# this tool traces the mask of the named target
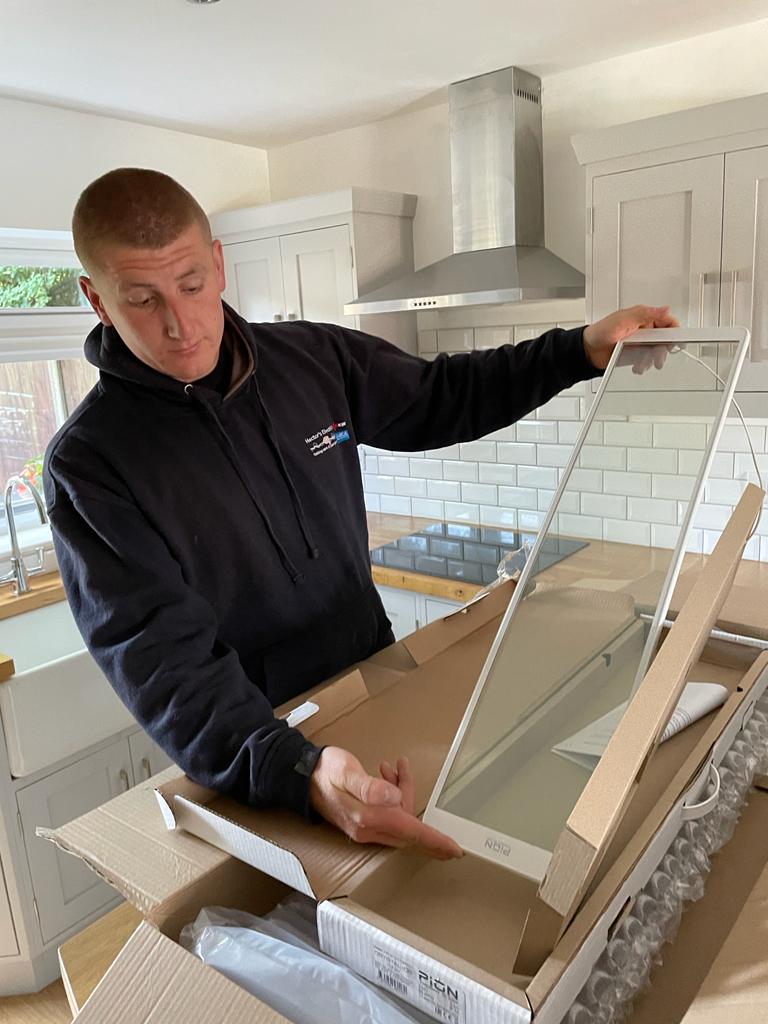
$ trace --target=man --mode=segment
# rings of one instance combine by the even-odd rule
[[[668,310],[636,306],[583,329],[551,332],[532,342],[425,362],[368,335],[336,326],[297,322],[250,325],[220,300],[225,283],[221,243],[212,240],[206,216],[192,196],[171,179],[154,171],[127,168],[110,172],[87,186],[72,217],[75,247],[86,273],[80,284],[101,322],[84,343],[86,358],[100,370],[100,381],[49,444],[45,462],[46,498],[66,593],[88,648],[138,722],[194,780],[253,806],[275,805],[324,816],[358,841],[418,845],[438,858],[462,854],[454,842],[422,824],[412,813],[412,784],[407,761],[381,765],[382,779],[370,778],[353,755],[337,748],[319,749],[273,715],[272,708],[391,642],[392,632],[371,578],[357,444],[400,450],[425,450],[474,439],[513,422],[566,387],[602,372],[617,341],[641,327],[676,325]]]

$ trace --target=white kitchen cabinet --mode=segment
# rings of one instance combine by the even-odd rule
[[[223,297],[250,322],[301,320],[336,323],[383,337],[408,351],[416,352],[416,319],[413,313],[380,314],[362,317],[344,315],[344,304],[413,269],[412,221],[416,202],[416,196],[351,188],[327,194],[272,203],[211,215],[212,229],[223,245],[227,286]]]
[[[19,954],[19,947],[6,886],[4,870],[0,862],[0,957],[15,956]]]
[[[746,414],[763,416],[768,388],[768,112],[768,93],[612,127],[572,139],[578,161],[586,167],[587,211],[586,263],[587,273],[586,305],[590,322],[617,308],[639,302],[671,305],[674,314],[688,326],[746,326],[754,334],[750,354],[737,385]],[[714,358],[704,346],[703,359],[715,369]],[[704,389],[707,377],[698,373]]]
[[[381,597],[387,615],[391,622],[395,640],[399,640],[413,632],[420,626],[417,611],[417,594],[413,592],[384,586],[377,585],[377,589]]]
[[[285,299],[279,237],[252,240],[229,244],[223,247],[225,266],[226,287],[223,298],[249,322],[265,322],[285,318]]]
[[[590,321],[622,308],[637,304],[669,305],[681,321],[693,326],[716,325],[719,317],[723,178],[723,157],[711,156],[698,159],[599,176],[593,182],[592,280]],[[684,383],[672,374],[664,376],[663,388],[673,390]],[[660,384],[651,373],[636,383],[658,390]],[[716,356],[695,352],[716,370]],[[684,363],[675,369],[684,374],[689,367]],[[714,390],[716,382],[712,376],[707,390]],[[698,377],[704,385],[708,378]]]
[[[747,326],[751,332],[750,361],[739,385],[739,390],[768,392],[768,146],[728,153],[725,162],[725,192],[723,246],[723,279],[722,324]]]
[[[399,640],[427,624],[450,614],[462,606],[461,602],[452,601],[394,587],[376,585],[386,612],[392,624],[395,639]]]
[[[134,784],[128,739],[121,739],[110,746],[94,753],[32,784],[17,791],[19,822],[31,874],[35,905],[43,943],[47,943],[89,915],[118,901],[115,892],[80,861],[62,852],[52,844],[38,837],[35,831],[37,827],[57,827],[104,803]]]
[[[142,730],[129,736],[128,740],[134,781],[137,784],[148,779],[169,767],[174,763],[157,743],[156,743]]]

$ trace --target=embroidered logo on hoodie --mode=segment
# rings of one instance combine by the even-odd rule
[[[306,438],[305,442],[314,456],[322,455],[350,439],[346,421],[335,422]]]

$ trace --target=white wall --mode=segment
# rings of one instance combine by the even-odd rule
[[[0,98],[0,128],[2,140],[2,158],[0,162],[0,227],[69,230],[73,207],[82,189],[102,173],[117,166],[147,166],[170,174],[192,193],[208,212],[269,201],[269,189],[266,153],[262,150],[139,124],[32,103]]]

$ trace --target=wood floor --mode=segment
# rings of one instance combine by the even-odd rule
[[[0,1024],[71,1024],[72,1016],[61,980],[58,980],[40,992],[29,995],[0,998]]]

